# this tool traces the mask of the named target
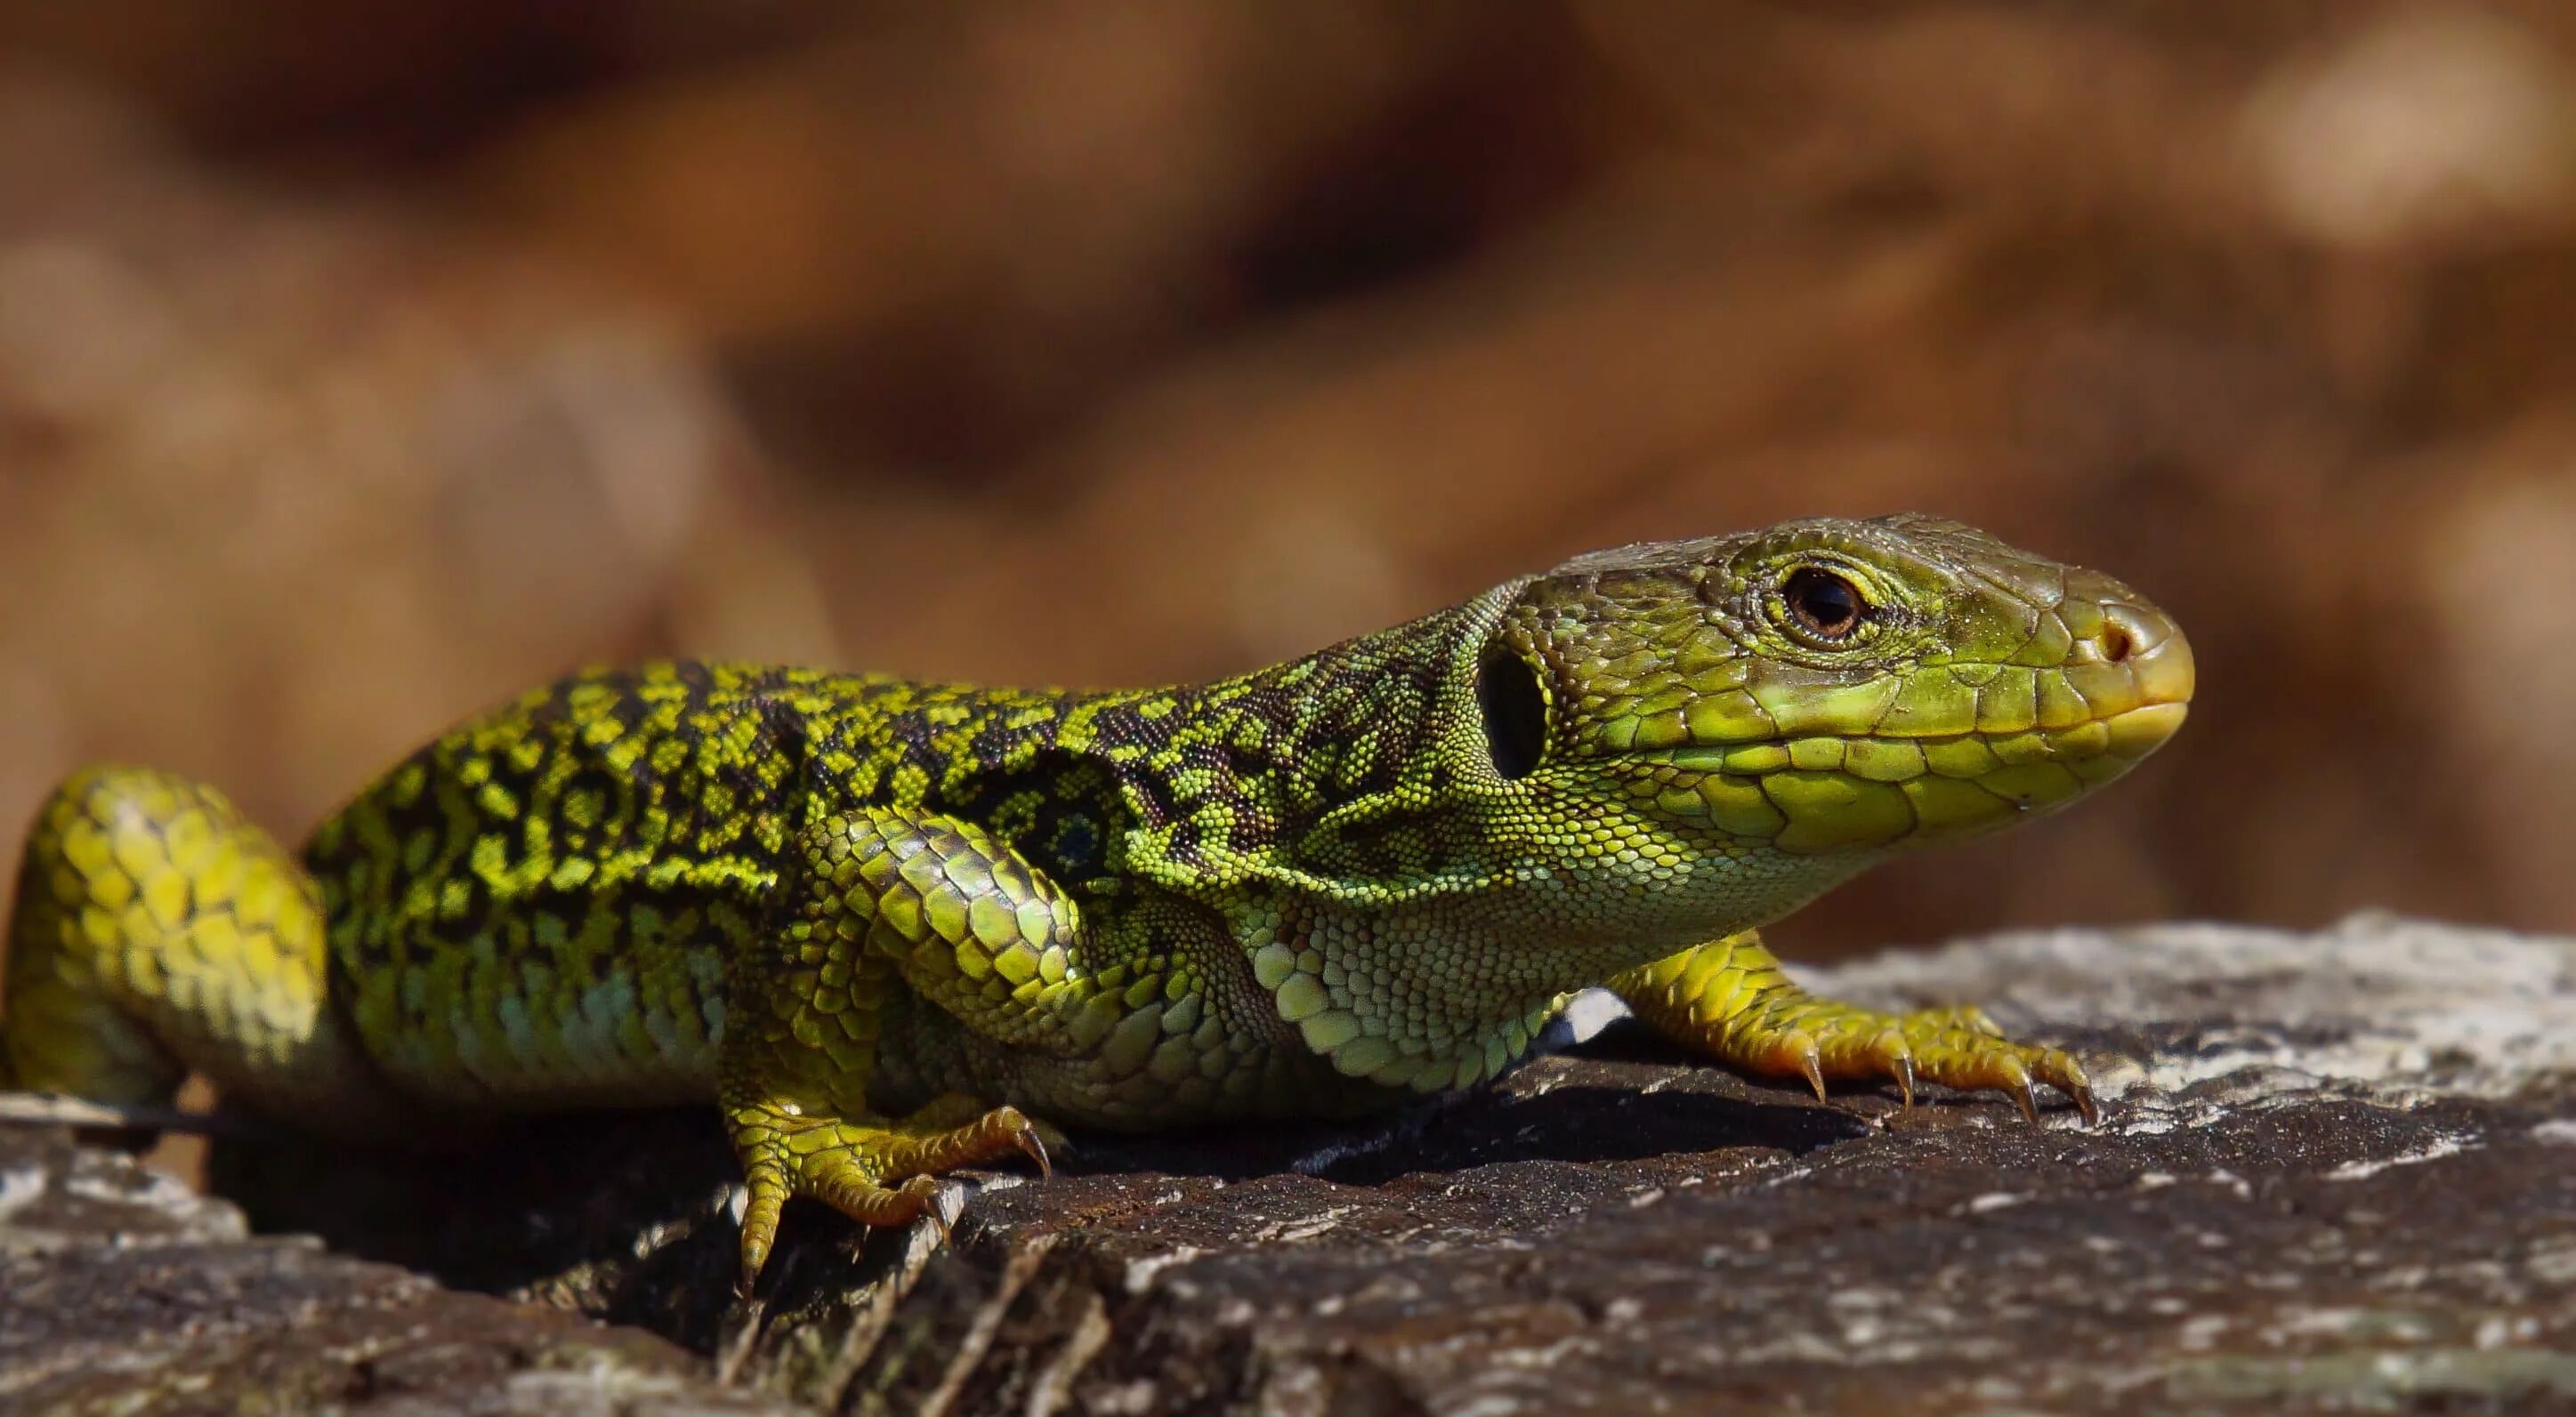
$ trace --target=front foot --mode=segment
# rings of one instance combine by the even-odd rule
[[[772,1249],[783,1205],[791,1196],[812,1196],[867,1226],[898,1226],[927,1215],[939,1223],[935,1205],[939,1174],[1021,1153],[1035,1162],[1043,1175],[1051,1169],[1040,1127],[1012,1106],[996,1108],[961,1123],[956,1099],[945,1098],[900,1121],[870,1117],[844,1118],[806,1114],[793,1103],[757,1102],[728,1107],[728,1121],[749,1191],[742,1222],[740,1293],[747,1298]]]
[[[1750,1017],[1712,1041],[1717,1057],[1747,1074],[1804,1077],[1822,1100],[1828,1081],[1895,1082],[1909,1111],[1918,1080],[1964,1090],[2000,1090],[2009,1095],[2030,1122],[2039,1121],[2035,1082],[2067,1094],[2088,1126],[2099,1122],[2099,1112],[2082,1065],[2062,1050],[2010,1041],[1978,1008],[1928,1009],[1902,1014],[1880,1013],[1809,996],[1782,1018]]]
[[[1976,1008],[1933,1009],[1897,1014],[1869,1010],[1812,994],[1793,982],[1751,931],[1668,956],[1612,979],[1611,986],[1640,1018],[1661,1033],[1749,1075],[1804,1077],[1821,1100],[1829,1080],[1895,1082],[1910,1109],[1917,1080],[1968,1090],[1998,1089],[2011,1096],[2028,1119],[2037,1122],[2036,1082],[2068,1094],[2089,1126],[2099,1121],[2098,1110],[2082,1066],[2062,1050],[2012,1042]]]

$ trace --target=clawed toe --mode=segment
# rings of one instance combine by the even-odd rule
[[[1751,1072],[1802,1077],[1822,1101],[1829,1082],[1893,1083],[1906,1113],[1915,1106],[1918,1084],[1928,1082],[1964,1091],[2001,1091],[2032,1124],[2040,1122],[2039,1088],[2044,1085],[2066,1093],[2089,1126],[2100,1116],[2081,1066],[2061,1051],[2014,1043],[1979,1010],[1968,1008],[1928,1010],[1897,1016],[1833,1006],[1791,1028],[1770,1030],[1767,1036],[1750,1031],[1734,1040],[1738,1059]]]
[[[1827,1083],[1822,1070],[1819,1052],[1812,1042],[1806,1042],[1796,1055],[1797,1067],[1809,1084],[1819,1102],[1828,1100]]]
[[[2012,1078],[2004,1084],[2002,1089],[2012,1100],[2023,1115],[2026,1121],[2035,1126],[2039,1124],[2037,1100],[2027,1073]]]
[[[1963,1036],[1952,1035],[1933,1051],[1933,1064],[1921,1073],[1926,1079],[1966,1090],[2002,1091],[2034,1126],[2040,1122],[2038,1088],[2043,1084],[2067,1095],[2087,1126],[2098,1124],[2100,1113],[2081,1065],[2062,1051],[2012,1043],[1989,1026]]]
[[[1613,978],[1611,987],[1649,1026],[1752,1077],[1802,1077],[1821,1100],[1829,1082],[1892,1084],[1909,1113],[1922,1083],[1971,1091],[2000,1090],[2032,1122],[2038,1121],[2038,1087],[2044,1084],[2065,1093],[2089,1126],[2101,1115],[2082,1069],[2066,1052],[2014,1042],[1979,1007],[1963,1006],[1895,1014],[1811,994],[1792,980],[1749,930],[1681,952]]]
[[[918,1217],[930,1225],[938,1243],[944,1246],[951,1238],[952,1228],[948,1217],[939,1204],[940,1183],[930,1175],[912,1177],[899,1188],[899,1192],[918,1206]]]
[[[1035,1164],[1042,1180],[1052,1178],[1052,1166],[1047,1147],[1043,1139],[1034,1127],[1030,1127],[1017,1134],[1015,1141],[1019,1150]]]
[[[1018,1154],[1027,1156],[1043,1175],[1051,1175],[1051,1162],[1042,1128],[1015,1108],[1001,1107],[959,1122],[973,1111],[971,1098],[944,1097],[900,1120],[820,1116],[764,1102],[737,1103],[732,1119],[736,1145],[752,1183],[741,1239],[745,1293],[770,1254],[783,1202],[791,1195],[812,1196],[868,1226],[889,1227],[927,1217],[945,1243],[951,1227],[940,1206],[940,1174]]]

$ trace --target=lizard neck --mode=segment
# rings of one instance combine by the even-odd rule
[[[1133,794],[1138,817],[1128,843],[1130,869],[1169,888],[1223,905],[1255,884],[1371,895],[1462,845],[1451,831],[1440,840],[1404,829],[1403,822],[1446,793],[1455,764],[1447,746],[1474,713],[1473,665],[1504,596],[1497,593],[1270,668],[1187,690],[1122,698],[1092,720],[1088,750],[1119,764]]]
[[[1247,958],[1268,1006],[1344,1076],[1433,1091],[1490,1077],[1521,1055],[1567,991],[1649,957],[1634,936],[1605,934],[1592,949],[1528,949],[1522,936],[1575,923],[1524,908],[1527,896],[1558,887],[1547,864],[1526,859],[1459,805],[1468,753],[1485,751],[1475,668],[1517,583],[1451,609],[1272,668],[1190,690],[1121,699],[1077,726],[1086,752],[1121,764],[1135,815],[1125,843],[1127,872],[1215,910]]]

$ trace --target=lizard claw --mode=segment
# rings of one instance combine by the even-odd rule
[[[1915,1103],[1914,1091],[1915,1077],[1913,1062],[1910,1052],[1896,1051],[1887,1059],[1889,1074],[1899,1090],[1901,1099],[1900,1116],[1910,1115]]]
[[[1810,1085],[1818,1101],[1823,1102],[1828,1100],[1827,1084],[1822,1069],[1819,1050],[1813,1042],[1802,1038],[1799,1043],[1796,1059],[1798,1070]]]
[[[951,1224],[940,1208],[940,1184],[933,1176],[921,1175],[912,1178],[900,1187],[900,1192],[915,1201],[920,1207],[919,1216],[931,1226],[940,1245],[945,1246],[951,1240]]]
[[[1034,1163],[1044,1180],[1052,1177],[1049,1135],[1053,1133],[1057,1145],[1067,1144],[1063,1135],[1047,1124],[1030,1118],[1015,1107],[1003,1106],[987,1114],[978,1125],[988,1129]]]
[[[2098,1125],[2101,1114],[2084,1069],[2073,1057],[2058,1049],[2031,1049],[2024,1055],[2025,1071],[2031,1077],[2065,1094],[2073,1102],[2086,1127]]]
[[[1042,1180],[1052,1178],[1052,1167],[1046,1144],[1035,1127],[1031,1126],[1017,1134],[1014,1139],[1020,1151],[1032,1160],[1038,1169]]]
[[[2015,1074],[2001,1085],[2001,1090],[2005,1091],[2029,1123],[2035,1126],[2040,1123],[2035,1093],[2030,1079],[2025,1071],[2016,1067],[2011,1071]]]

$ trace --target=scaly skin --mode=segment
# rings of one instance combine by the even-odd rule
[[[1042,1123],[1139,1130],[1224,1118],[1353,1113],[1487,1080],[1513,1063],[1572,990],[1606,982],[1663,1033],[1748,1073],[2005,1088],[2030,1111],[2034,1080],[2092,1106],[2081,1068],[2062,1052],[2005,1041],[1971,1009],[1888,1016],[1810,996],[1786,979],[1752,931],[1900,847],[1970,835],[2062,805],[2124,772],[2178,727],[2193,683],[2189,648],[2165,616],[2113,580],[2021,553],[1961,525],[1912,517],[1795,522],[1753,534],[1610,550],[1294,662],[1197,688],[1097,693],[992,690],[764,667],[669,664],[576,676],[465,725],[399,764],[317,832],[298,865],[210,789],[137,768],[86,770],[45,806],[26,849],[13,921],[0,1073],[17,1086],[124,1104],[161,1102],[189,1068],[290,1121],[372,1137],[447,1137],[494,1113],[716,1099],[727,1117],[751,1187],[741,1246],[746,1286],[763,1265],[785,1199],[812,1194],[871,1224],[920,1215],[937,1172],[1023,1150],[1043,1163]]]

